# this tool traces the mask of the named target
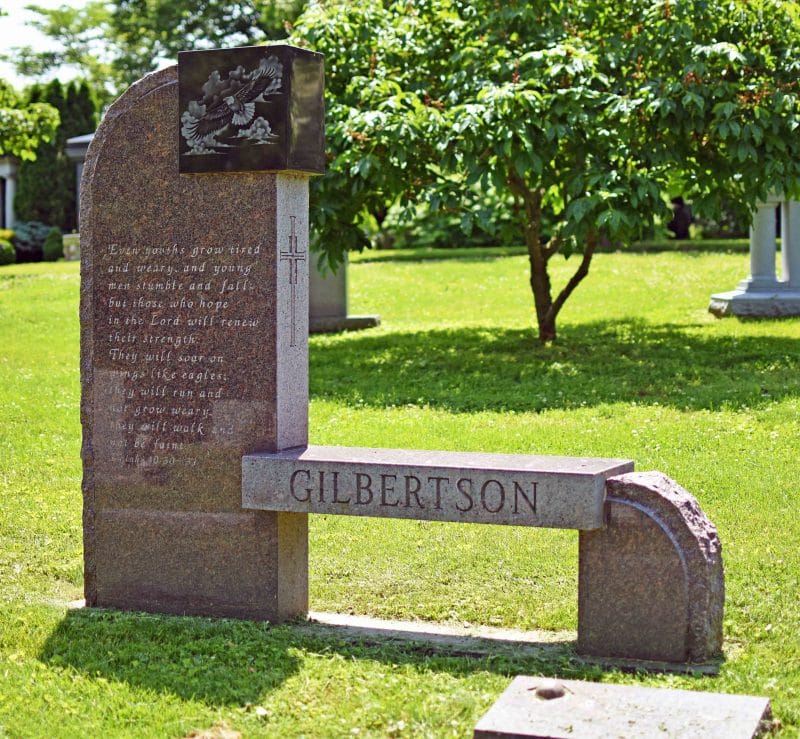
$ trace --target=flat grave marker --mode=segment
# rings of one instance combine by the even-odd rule
[[[518,676],[477,724],[473,739],[605,739],[610,736],[619,739],[640,739],[644,737],[668,737],[672,739],[750,739],[760,733],[771,714],[769,698],[609,684],[569,680],[554,680],[540,677]]]

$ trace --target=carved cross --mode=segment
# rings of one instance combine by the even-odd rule
[[[305,251],[300,251],[298,247],[298,239],[296,233],[296,216],[290,216],[291,225],[289,239],[289,246],[288,250],[280,250],[280,262],[289,261],[289,276],[291,308],[291,323],[290,346],[296,346],[296,287],[298,279],[298,263],[306,261],[306,255]]]

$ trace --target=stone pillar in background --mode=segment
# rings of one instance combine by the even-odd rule
[[[12,229],[15,223],[14,204],[16,185],[17,164],[16,160],[10,157],[2,157],[0,160],[0,176],[4,181],[4,194],[3,228]]]
[[[13,228],[15,224],[14,202],[16,191],[16,172],[6,175],[5,182],[5,220],[6,228]]]
[[[712,295],[708,310],[719,318],[730,315],[770,317],[800,315],[800,203],[785,201],[780,196],[774,196],[757,206],[750,232],[750,258],[751,272],[749,277],[741,281],[735,290]],[[775,208],[781,204],[782,258],[782,280],[776,278],[775,260],[776,254],[776,227]]]
[[[94,132],[67,139],[65,152],[70,161],[75,162],[76,168],[76,202],[78,209],[76,221],[80,227],[80,209],[81,181],[88,148],[94,137]]]
[[[307,333],[308,176],[323,169],[322,56],[286,46],[182,53],[180,89],[176,66],[149,75],[129,89],[109,110],[89,149],[82,185],[81,350],[84,498],[85,589],[87,605],[150,611],[282,620],[307,611],[307,516],[241,510],[241,456],[248,451],[283,449],[307,444],[308,414]]]
[[[781,206],[781,232],[782,278],[786,286],[791,290],[800,291],[800,202],[794,201],[784,201]]]
[[[740,283],[739,289],[757,292],[776,289],[778,285],[775,266],[777,233],[775,211],[780,202],[780,199],[772,199],[758,205],[750,229],[750,276]]]

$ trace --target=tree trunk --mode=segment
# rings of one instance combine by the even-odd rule
[[[578,285],[586,276],[599,239],[597,232],[591,232],[587,238],[580,265],[554,301],[552,297],[552,288],[548,270],[549,259],[559,251],[559,244],[551,241],[546,245],[541,244],[541,206],[544,193],[540,188],[531,190],[520,176],[511,168],[508,178],[509,185],[513,194],[524,207],[526,218],[524,230],[530,268],[530,282],[537,319],[539,340],[543,343],[552,342],[557,340],[556,317],[566,301]]]
[[[598,242],[598,235],[592,231],[587,237],[580,263],[578,267],[556,298],[552,301],[550,280],[547,270],[547,260],[558,251],[557,245],[540,246],[538,251],[545,258],[540,267],[539,260],[534,258],[536,250],[532,250],[529,245],[529,259],[531,267],[531,276],[530,280],[536,307],[540,342],[545,343],[555,341],[557,337],[556,326],[556,317],[567,300],[581,281],[587,276],[590,264]],[[541,269],[541,274],[536,273]]]
[[[523,207],[525,212],[524,234],[527,248],[530,267],[530,281],[539,332],[539,339],[543,343],[556,339],[555,316],[551,314],[552,303],[551,286],[547,266],[548,256],[541,243],[541,205],[543,194],[542,189],[531,190],[524,181],[511,169],[509,176],[509,185],[512,192]]]
[[[547,259],[540,241],[538,227],[535,241],[526,237],[530,270],[530,284],[533,296],[539,334],[539,340],[543,343],[556,340],[555,314],[552,310],[553,304],[551,290],[551,284],[547,267]]]

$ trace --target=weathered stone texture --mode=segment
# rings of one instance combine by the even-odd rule
[[[606,478],[634,468],[631,460],[366,448],[311,446],[269,454],[265,453],[246,455],[243,460],[242,507],[267,510],[463,522],[587,529],[602,527]]]

